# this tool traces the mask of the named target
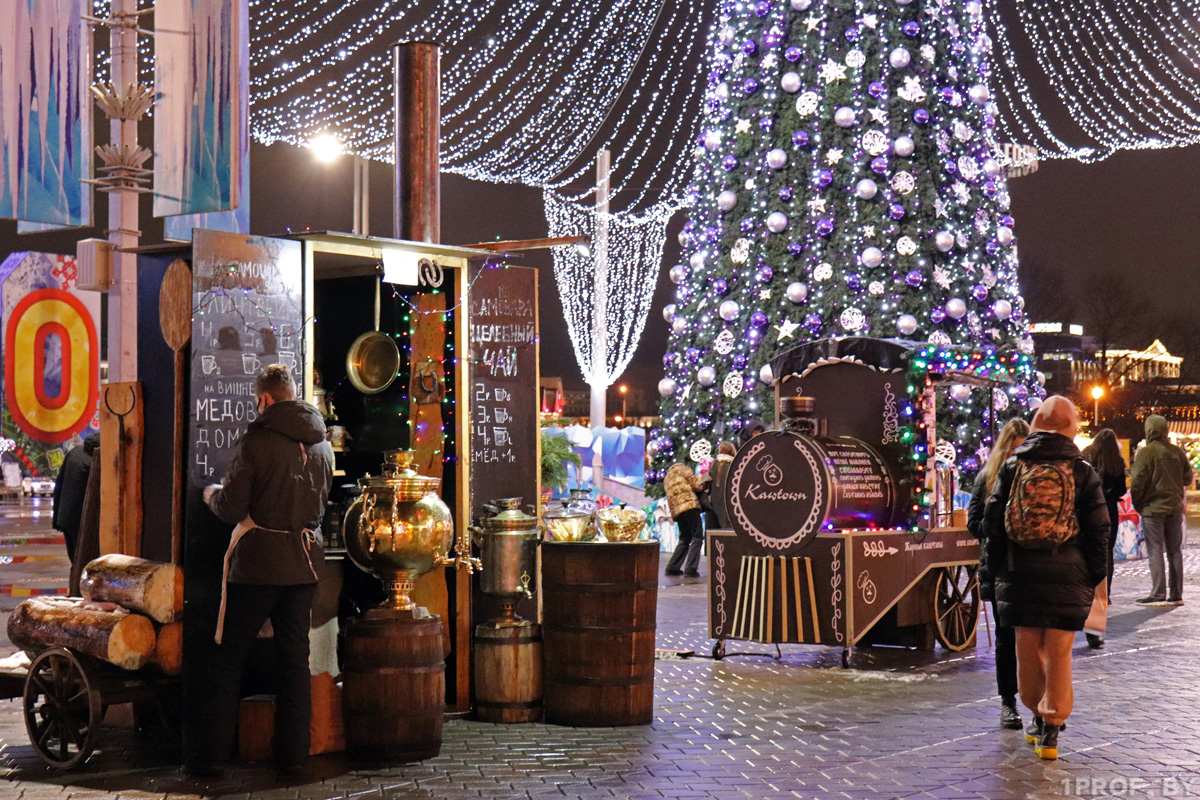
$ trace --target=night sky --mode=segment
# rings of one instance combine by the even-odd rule
[[[1090,277],[1105,270],[1119,270],[1128,278],[1131,297],[1143,296],[1156,309],[1145,316],[1129,346],[1143,346],[1160,337],[1171,349],[1200,327],[1200,187],[1197,148],[1121,153],[1091,166],[1069,161],[1044,161],[1037,173],[1010,182],[1022,274],[1043,270],[1061,278],[1062,322],[1085,322],[1081,312],[1067,310],[1085,291]],[[348,231],[352,225],[352,183],[349,159],[327,165],[315,163],[306,152],[284,145],[254,146],[252,154],[252,228],[255,233],[269,234],[306,228]],[[517,186],[481,184],[452,175],[443,176],[443,240],[454,245],[502,239],[536,238],[547,235],[540,190]],[[521,262],[541,270],[542,374],[562,376],[568,388],[585,388],[569,342],[547,252],[527,254]],[[650,394],[662,373],[661,358],[666,349],[667,327],[660,312],[673,293],[665,271],[679,258],[676,236],[685,219],[681,213],[671,222],[663,270],[651,315],[633,364],[621,380]],[[15,236],[15,222],[0,220],[0,253],[31,249],[70,253],[77,238],[103,235],[102,226],[82,233]],[[372,234],[391,235],[391,167],[376,163],[372,175]],[[162,226],[148,217],[149,200],[143,200],[143,244],[159,241]],[[106,220],[106,197],[97,193],[96,220]],[[1041,305],[1054,308],[1057,295]]]

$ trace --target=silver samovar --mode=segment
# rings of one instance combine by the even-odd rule
[[[449,555],[454,539],[454,525],[450,509],[436,494],[442,479],[419,475],[412,467],[414,452],[410,450],[385,451],[384,474],[380,477],[366,476],[358,482],[363,495],[347,511],[344,528],[348,555],[358,567],[381,578],[390,596],[380,608],[396,611],[411,611],[416,605],[409,596],[417,578],[438,566],[452,565],[469,570],[478,565],[475,560],[464,556],[465,549],[459,541],[454,558]]]
[[[503,609],[502,616],[488,623],[495,627],[508,627],[523,626],[531,624],[515,614],[515,607],[519,602],[532,596],[531,584],[536,583],[536,558],[540,535],[537,518],[520,511],[521,498],[508,498],[495,501],[499,512],[482,520],[480,528],[473,528],[475,542],[481,548],[481,590],[501,603]]]

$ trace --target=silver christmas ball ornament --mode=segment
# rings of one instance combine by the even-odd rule
[[[802,87],[802,80],[800,75],[795,72],[786,72],[781,76],[780,83],[782,89],[789,93],[797,93]]]
[[[682,285],[686,278],[686,268],[682,265],[677,264],[670,269],[669,274],[670,280],[677,285]]]
[[[871,268],[878,267],[882,262],[884,257],[882,251],[876,247],[872,246],[864,249],[861,254],[861,260],[864,266]]]
[[[671,322],[672,332],[678,335],[682,334],[687,328],[687,320],[680,316],[676,316]]]
[[[703,267],[707,256],[707,251],[701,250],[691,255],[689,259],[689,265],[694,269],[699,269]]]
[[[719,307],[718,312],[722,319],[728,322],[737,319],[740,312],[740,306],[735,300],[724,300]]]
[[[864,178],[856,184],[856,194],[860,199],[869,200],[876,196],[878,189],[877,184],[872,180],[868,178]]]
[[[957,298],[952,298],[945,304],[945,313],[951,318],[957,320],[962,318],[967,313],[967,306],[964,300]]]
[[[995,178],[999,176],[1002,170],[1002,168],[998,160],[994,158],[986,158],[983,163],[983,170],[986,175],[991,178]]]
[[[974,84],[968,91],[968,96],[971,101],[977,105],[984,105],[990,98],[989,90],[982,84]]]
[[[807,285],[801,282],[792,282],[786,288],[786,297],[790,302],[798,304],[804,302],[807,297]]]
[[[918,322],[915,316],[908,314],[904,314],[899,317],[897,321],[897,329],[900,334],[905,335],[910,335],[915,332],[918,326]]]
[[[787,229],[789,224],[788,217],[781,212],[776,211],[771,213],[767,218],[766,223],[769,230],[774,233],[779,233]]]
[[[1013,240],[1013,233],[1012,229],[1006,226],[1001,226],[997,228],[996,235],[997,241],[1002,245],[1009,245]]]
[[[856,122],[854,109],[844,106],[838,108],[834,114],[834,123],[840,127],[847,128],[853,126]]]
[[[813,0],[791,0],[791,6],[794,10],[801,11],[807,11],[810,7]]]
[[[717,99],[723,102],[728,100],[730,95],[730,90],[727,82],[722,82],[716,86],[714,92]]]
[[[1008,300],[1000,299],[993,303],[992,310],[997,319],[1001,320],[1005,320],[1009,319],[1013,311],[1012,305]]]
[[[664,307],[662,312],[664,321],[669,323],[673,321],[676,313],[676,304],[669,304]]]
[[[968,385],[960,384],[952,384],[948,391],[951,398],[956,401],[963,402],[970,399],[971,389]]]
[[[760,369],[758,373],[758,380],[765,385],[769,385],[773,382],[774,378],[771,366],[770,364],[765,364]]]
[[[723,211],[729,211],[736,205],[737,199],[737,195],[732,189],[727,189],[720,192],[717,197],[717,207]]]
[[[889,53],[889,62],[892,67],[896,69],[902,69],[908,66],[911,62],[911,55],[907,49],[903,47],[896,47]]]
[[[677,386],[676,382],[667,376],[658,382],[658,391],[661,397],[665,398],[670,397],[676,392]]]
[[[915,148],[915,144],[912,138],[908,136],[900,136],[894,141],[893,150],[896,155],[902,157],[907,157],[911,156]]]
[[[787,165],[788,161],[788,157],[787,152],[779,148],[773,148],[766,155],[766,159],[769,166],[773,169],[778,170]]]
[[[954,247],[955,241],[954,235],[946,231],[939,231],[935,236],[935,245],[940,252],[948,252]]]
[[[703,387],[711,387],[716,381],[716,370],[710,366],[703,366],[697,372],[697,380]]]
[[[703,141],[704,147],[711,152],[714,152],[720,148],[721,144],[721,135],[719,131],[714,130],[710,130],[704,133]]]

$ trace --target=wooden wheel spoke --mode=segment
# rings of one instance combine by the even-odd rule
[[[43,717],[40,723],[35,723],[35,732],[34,743],[40,746],[44,746],[53,729],[57,727],[55,720],[48,717]]]
[[[36,673],[30,673],[29,678],[30,682],[35,685],[42,694],[48,697],[52,695],[51,689],[43,679],[43,675]]]

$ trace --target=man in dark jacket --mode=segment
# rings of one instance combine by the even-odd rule
[[[254,382],[259,416],[248,426],[223,485],[205,488],[205,501],[222,521],[237,525],[225,558],[226,577],[212,669],[213,695],[204,723],[207,730],[189,749],[184,771],[197,775],[212,775],[231,753],[237,717],[241,676],[251,646],[267,619],[272,623],[277,681],[273,750],[277,768],[288,773],[302,772],[310,744],[309,632],[312,602],[316,591],[317,567],[323,559],[319,530],[332,478],[333,454],[322,418],[314,407],[296,399],[296,387],[286,366],[275,364],[266,367]]]
[[[1193,482],[1193,472],[1187,457],[1181,449],[1170,443],[1167,436],[1168,426],[1166,419],[1159,415],[1150,415],[1145,422],[1146,444],[1137,452],[1131,473],[1131,497],[1134,507],[1142,517],[1142,526],[1147,546],[1151,586],[1150,596],[1135,601],[1139,605],[1182,605],[1182,518],[1186,487]],[[1164,573],[1164,550],[1168,569]]]
[[[1030,434],[1001,469],[984,510],[984,532],[987,545],[987,562],[994,576],[996,604],[1000,624],[1015,627],[1019,692],[1022,703],[1036,715],[1025,737],[1036,744],[1039,757],[1056,759],[1058,734],[1073,706],[1070,661],[1075,632],[1082,630],[1091,608],[1095,589],[1107,575],[1108,514],[1098,478],[1072,441],[1078,426],[1077,413],[1071,400],[1055,395],[1043,402],[1033,420]],[[1020,534],[1008,529],[1006,509],[1013,495],[1022,491],[1016,484],[1020,472],[1045,461],[1064,470],[1072,482],[1058,491],[1074,494],[1073,515],[1076,534],[1055,546],[1040,550],[1011,540]]]
[[[84,501],[94,454],[99,445],[100,438],[99,433],[93,433],[84,439],[81,444],[71,449],[65,457],[57,475],[53,495],[52,528],[63,532],[69,559],[74,559]]]

